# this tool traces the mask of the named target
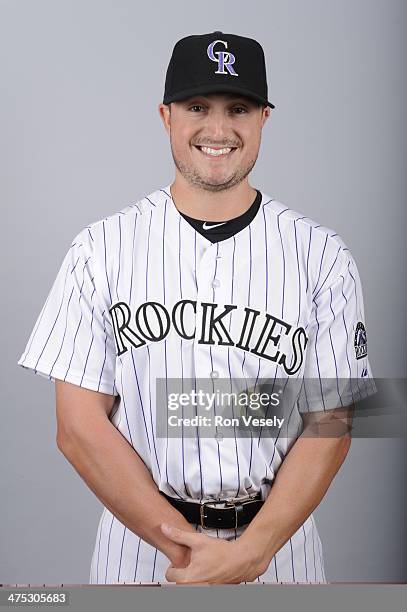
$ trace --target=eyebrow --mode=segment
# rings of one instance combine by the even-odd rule
[[[226,101],[231,104],[238,103],[246,104],[247,105],[253,104],[255,103],[242,97],[232,97],[230,98],[226,98]],[[200,100],[204,100],[210,103],[211,99],[203,95],[198,94],[195,96],[191,96],[191,97],[187,99],[182,101],[185,105],[192,103],[193,101]]]

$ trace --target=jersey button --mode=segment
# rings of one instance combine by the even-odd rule
[[[220,286],[220,282],[219,280],[215,278],[212,282],[212,287],[215,288],[219,287]]]
[[[211,371],[210,374],[210,376],[212,379],[219,378],[219,372],[217,371]]]
[[[217,442],[222,442],[223,440],[223,435],[219,432],[214,436]]]

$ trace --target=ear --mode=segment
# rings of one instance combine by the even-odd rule
[[[165,128],[168,134],[170,133],[171,114],[170,107],[169,105],[161,103],[160,105],[159,103],[158,109],[160,116],[163,122]]]
[[[265,106],[262,111],[262,120],[261,118],[262,128],[270,116],[271,112],[271,108],[269,106]]]

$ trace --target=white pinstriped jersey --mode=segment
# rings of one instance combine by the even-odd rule
[[[214,244],[198,232],[178,213],[168,186],[83,229],[72,242],[18,364],[50,379],[61,379],[89,389],[118,396],[109,419],[143,459],[160,490],[173,497],[196,501],[245,496],[260,490],[265,500],[281,463],[301,430],[301,412],[333,408],[351,403],[353,391],[348,389],[326,399],[298,396],[289,417],[295,436],[207,437],[157,437],[156,379],[309,379],[351,379],[374,387],[367,352],[363,298],[357,266],[343,240],[333,231],[292,210],[262,192],[261,206],[249,225],[231,237]],[[164,582],[169,559],[124,526],[105,507],[99,522],[90,575],[90,583],[139,582]],[[257,579],[267,582],[325,582],[321,543],[312,514],[273,558],[267,571]],[[245,527],[234,530],[204,530],[210,536],[237,538]]]

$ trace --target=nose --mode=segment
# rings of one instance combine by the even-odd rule
[[[206,144],[232,146],[236,139],[231,133],[228,118],[223,110],[212,110],[208,114],[205,128],[205,134],[207,135],[209,142]]]

